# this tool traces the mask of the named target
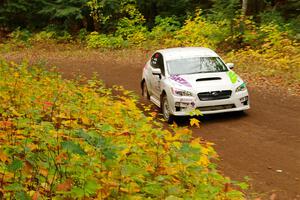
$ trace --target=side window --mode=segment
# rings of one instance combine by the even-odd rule
[[[163,76],[164,75],[165,75],[164,63],[162,54],[160,53],[156,53],[152,56],[151,61],[151,63],[150,63],[153,68],[160,68]]]
[[[158,61],[158,60],[160,53],[156,53],[152,56],[151,61],[151,63],[150,63],[153,68],[159,68]]]

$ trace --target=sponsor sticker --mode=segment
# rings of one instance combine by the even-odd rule
[[[178,83],[187,87],[192,87],[192,85],[187,81],[183,78],[178,75],[173,75],[169,78],[172,80],[177,82]]]
[[[228,71],[227,74],[233,84],[235,84],[237,82],[238,78],[237,74],[233,71]]]

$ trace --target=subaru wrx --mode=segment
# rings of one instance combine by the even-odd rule
[[[175,116],[182,116],[189,115],[194,109],[199,109],[202,114],[210,114],[237,111],[243,111],[250,108],[248,91],[245,83],[232,69],[235,65],[232,63],[225,64],[218,54],[211,49],[199,47],[185,47],[183,48],[171,48],[156,51],[151,58],[146,64],[143,70],[141,85],[142,89],[142,95],[146,98],[150,100],[156,105],[161,108],[162,114],[166,121],[171,122]]]

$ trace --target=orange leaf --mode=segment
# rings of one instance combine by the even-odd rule
[[[0,151],[0,160],[3,162],[9,161],[9,159],[4,153]]]
[[[34,149],[38,149],[38,145],[31,143],[27,145],[28,149],[29,147],[31,151],[36,150]]]
[[[41,174],[46,177],[48,176],[48,170],[44,168],[40,168],[39,170],[40,174]]]
[[[32,200],[38,200],[40,196],[40,194],[37,190],[32,197]]]
[[[58,185],[57,186],[57,191],[70,191],[72,187],[72,180],[71,179],[67,179],[65,182]]]
[[[59,163],[63,163],[61,162],[65,160],[68,158],[66,153],[61,153],[56,157],[56,161]]]
[[[0,121],[0,126],[5,128],[10,127],[12,126],[12,122],[10,121]]]
[[[24,172],[28,174],[32,171],[32,165],[27,161],[26,160],[24,168]]]
[[[150,115],[152,117],[156,117],[157,116],[157,112],[151,112]]]

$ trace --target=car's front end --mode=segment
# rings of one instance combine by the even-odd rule
[[[170,76],[169,80],[167,84],[169,85],[168,98],[171,113],[176,116],[191,115],[189,114],[197,108],[203,114],[210,114],[227,112],[240,111],[246,110],[250,108],[249,95],[245,82],[232,71],[227,71],[229,72],[211,73],[203,75],[199,74],[195,75],[182,75]]]

